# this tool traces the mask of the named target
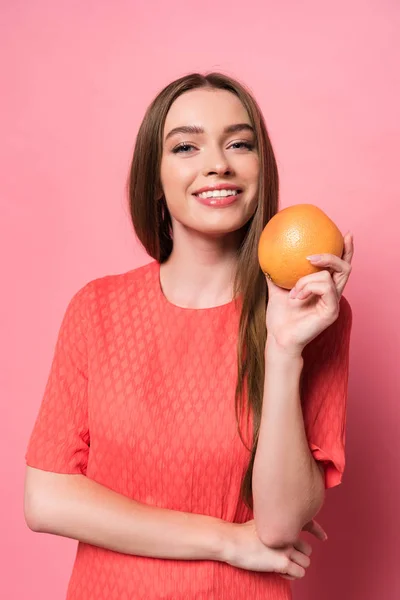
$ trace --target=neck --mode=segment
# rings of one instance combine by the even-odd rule
[[[175,228],[173,250],[167,261],[160,266],[160,283],[165,297],[172,303],[184,308],[209,308],[229,303],[233,298],[233,286],[237,263],[237,254],[241,236],[236,232],[222,236],[202,235],[196,232]]]

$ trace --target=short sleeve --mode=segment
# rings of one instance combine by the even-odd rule
[[[40,407],[29,441],[25,457],[26,462],[29,466],[48,471],[69,474],[86,474],[89,450],[89,437],[87,396],[88,380],[87,338],[86,334],[87,324],[84,301],[87,295],[85,286],[79,290],[69,302],[60,327],[49,375]]]
[[[325,479],[325,488],[330,488],[341,484],[345,465],[345,436],[349,367],[349,352],[352,321],[352,311],[349,302],[342,296],[340,302],[340,312],[336,321],[309,344],[305,348],[302,355],[304,359],[301,386],[301,395],[305,428],[309,446],[315,460],[320,461],[324,465]]]

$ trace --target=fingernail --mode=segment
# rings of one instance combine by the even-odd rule
[[[322,258],[322,256],[320,255],[311,255],[306,257],[308,261],[316,262],[320,261]]]
[[[290,298],[295,298],[296,292],[295,288],[292,288],[289,295]]]

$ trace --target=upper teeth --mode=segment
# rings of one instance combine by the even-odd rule
[[[223,189],[221,190],[217,190],[204,192],[197,194],[196,195],[202,198],[224,197],[232,195],[237,195],[239,192],[239,190]]]

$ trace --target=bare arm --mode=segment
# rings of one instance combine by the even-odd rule
[[[25,496],[25,518],[31,530],[68,537],[125,554],[165,559],[192,560],[214,560],[224,562],[234,567],[252,571],[275,572],[290,579],[303,578],[310,563],[311,547],[303,540],[298,539],[294,547],[284,550],[274,550],[266,547],[258,538],[253,520],[243,524],[232,523],[213,517],[153,507],[130,499],[107,488],[80,474],[59,474],[28,467],[26,473]],[[312,532],[317,538],[321,536],[317,524]]]
[[[159,558],[191,560],[222,560],[229,523],[217,518],[154,507],[129,499],[82,475],[58,474],[26,466],[24,509],[27,525],[34,531],[64,536],[121,553]]]
[[[301,406],[299,385],[303,364],[303,357],[292,358],[282,353],[270,341],[266,348],[266,353],[264,397],[261,425],[253,472],[254,515],[258,533],[263,542],[270,547],[277,547],[293,543],[304,525],[314,517],[322,507],[325,494],[322,468],[315,461],[308,446]]]

